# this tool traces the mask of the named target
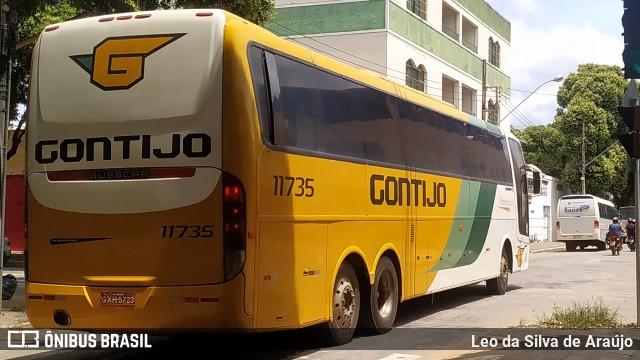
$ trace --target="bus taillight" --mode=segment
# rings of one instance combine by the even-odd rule
[[[237,203],[243,202],[244,201],[242,188],[238,185],[228,185],[230,186],[225,186],[224,191],[225,202],[228,203],[232,202]]]
[[[600,225],[599,226],[599,222],[598,220],[594,220],[594,229],[598,229]]]
[[[556,229],[558,229],[559,231],[560,227],[560,221],[556,221]]]
[[[236,178],[228,173],[224,173],[223,178],[223,236],[224,258],[224,274],[225,280],[230,280],[234,277],[241,271],[245,261],[246,238],[245,233],[246,229],[245,200],[244,190],[240,181]]]

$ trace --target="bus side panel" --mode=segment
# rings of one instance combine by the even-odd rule
[[[257,328],[268,328],[295,327],[301,324],[324,321],[327,297],[325,293],[325,286],[327,279],[326,249],[327,245],[327,224],[314,223],[262,222],[260,226],[259,267],[257,310]]]
[[[462,246],[465,242],[471,227],[466,225],[471,222],[469,218],[469,190],[468,181],[418,173],[415,179],[424,180],[429,183],[446,185],[446,199],[441,199],[441,206],[426,207],[421,203],[417,210],[419,230],[427,227],[427,233],[417,232],[417,250],[415,256],[416,267],[415,278],[415,295],[425,295],[437,274],[435,267],[451,258],[451,252],[461,255],[464,247]],[[428,192],[433,194],[437,193],[433,189]]]
[[[255,25],[237,17],[228,17],[225,25],[223,63],[223,90],[222,94],[223,110],[222,132],[223,136],[223,170],[239,179],[244,186],[246,210],[246,264],[242,271],[247,280],[244,299],[246,314],[255,315],[258,284],[261,282],[258,272],[259,255],[258,251],[260,234],[258,215],[260,213],[259,204],[269,200],[261,198],[260,190],[264,180],[257,175],[260,168],[260,153],[264,147],[261,134],[252,79],[248,63],[247,50],[249,41],[269,39],[274,35],[257,30]],[[255,316],[253,326],[256,327]]]
[[[325,290],[328,283],[333,283],[333,266],[327,267],[327,263],[333,265],[336,258],[327,259],[327,224],[337,220],[348,222],[364,212],[365,189],[362,185],[364,166],[318,158],[307,157],[274,150],[265,147],[258,158],[258,208],[260,228],[257,240],[256,298],[257,328],[286,327],[324,320],[328,307],[328,295]],[[355,240],[345,236],[336,236],[342,250]]]

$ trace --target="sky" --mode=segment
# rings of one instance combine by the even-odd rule
[[[516,106],[509,118],[513,126],[519,129],[534,125],[545,125],[552,122],[557,108],[556,95],[561,83],[551,82],[541,85],[559,75],[566,77],[577,71],[578,65],[588,63],[623,66],[622,55],[623,47],[622,26],[623,0],[486,0],[490,5],[511,23],[511,42],[509,58],[501,58],[505,70],[511,79],[511,99],[501,103],[501,112],[503,117]],[[534,94],[530,93],[542,85]]]

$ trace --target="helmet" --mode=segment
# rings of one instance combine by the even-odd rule
[[[618,217],[616,216],[614,217],[613,218],[613,222],[616,223],[619,221]]]
[[[635,219],[630,219],[630,222],[635,224]]]

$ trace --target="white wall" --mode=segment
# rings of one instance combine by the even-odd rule
[[[305,45],[315,51],[319,51],[351,66],[366,68],[385,75],[391,80],[402,84],[406,83],[406,61],[411,58],[417,66],[424,65],[426,72],[426,93],[442,100],[442,77],[447,77],[457,82],[455,104],[461,110],[462,98],[462,85],[474,89],[476,94],[473,109],[475,116],[482,119],[482,79],[477,79],[443,61],[437,54],[430,53],[409,43],[395,34],[381,30],[368,32],[347,33],[332,35],[317,35],[306,37],[290,37],[289,39]],[[510,45],[507,41],[489,29],[477,18],[453,0],[427,0],[427,18],[425,25],[441,32],[442,24],[442,11],[443,1],[458,12],[458,32],[461,32],[462,16],[477,26],[478,59],[488,59],[488,40],[490,36],[499,41],[501,50],[500,68],[503,72],[508,64]],[[330,2],[326,0],[276,0],[277,7],[323,4]],[[406,9],[406,0],[388,0],[397,4]],[[487,100],[496,96],[494,90],[487,89]]]
[[[529,202],[529,232],[531,240],[546,241],[556,241],[555,223],[557,216],[557,207],[558,199],[564,194],[558,190],[559,184],[558,179],[542,174],[541,177],[542,182],[541,187],[541,195],[532,197]],[[549,216],[545,218],[544,209],[545,205],[549,207]]]
[[[387,75],[388,71],[387,56],[386,58],[387,37],[385,31],[378,31],[374,32],[348,33],[332,35],[316,35],[312,37],[289,37],[288,39],[294,42],[305,46],[316,52],[326,55],[352,67],[368,69],[382,75]],[[397,73],[393,75],[404,79],[404,67],[401,75]]]

